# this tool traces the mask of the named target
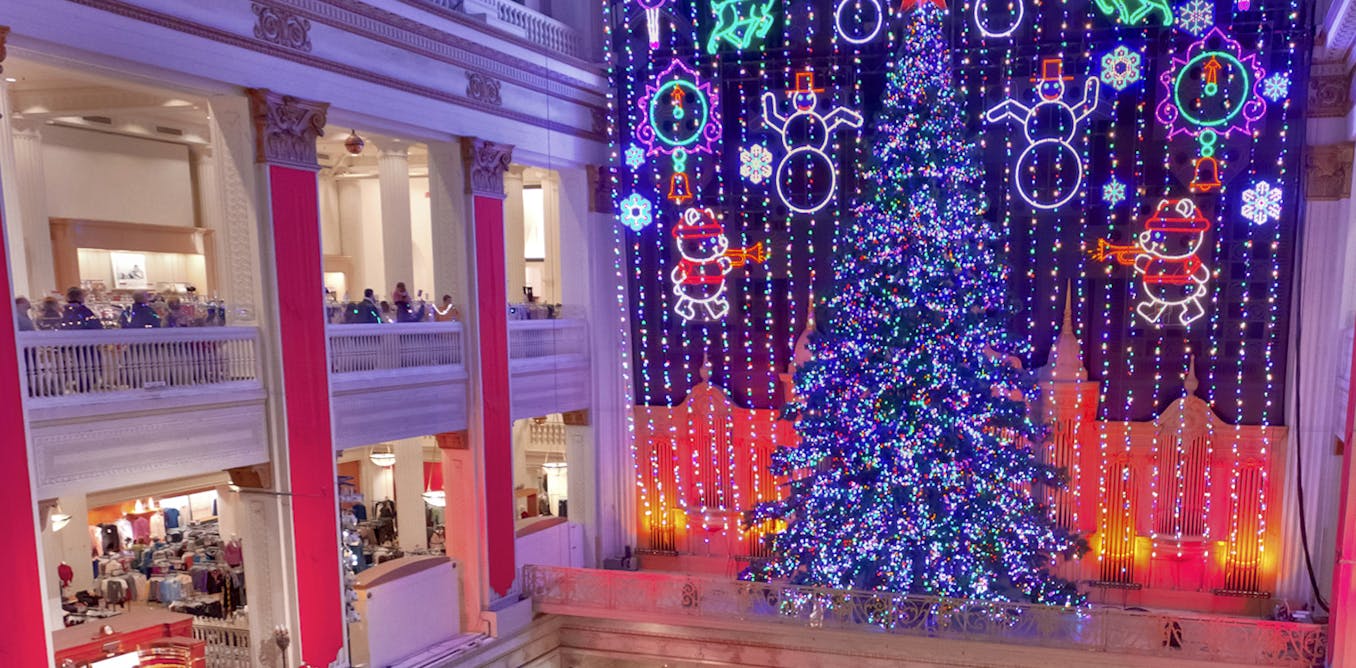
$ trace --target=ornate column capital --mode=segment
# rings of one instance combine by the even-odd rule
[[[589,182],[589,190],[590,194],[589,205],[590,212],[610,214],[614,212],[612,197],[612,185],[614,174],[614,168],[607,166],[588,165],[586,168]]]
[[[467,186],[468,192],[473,195],[504,199],[506,195],[504,187],[504,176],[511,163],[513,146],[469,137],[462,137],[462,153],[466,168]]]
[[[382,158],[392,157],[404,159],[408,159],[409,144],[405,143],[397,143],[391,142],[389,143],[381,143],[377,145],[379,159]]]
[[[311,101],[276,93],[266,89],[248,89],[252,117],[255,127],[256,149],[256,162],[314,170],[318,170],[316,139],[322,136],[329,104]]]
[[[1350,198],[1353,159],[1356,155],[1356,144],[1347,142],[1329,145],[1307,147],[1305,159],[1306,176],[1305,185],[1305,196],[1310,201],[1332,201]]]

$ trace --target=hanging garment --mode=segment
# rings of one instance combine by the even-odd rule
[[[164,516],[160,513],[156,513],[149,518],[149,534],[151,539],[156,540],[160,540],[164,539],[166,529]]]
[[[74,572],[72,568],[68,563],[63,562],[58,565],[58,574],[62,587],[69,586],[72,580],[73,580]]]
[[[114,523],[118,530],[120,539],[118,551],[120,551],[124,546],[133,541],[135,537],[131,521],[124,517]]]
[[[223,551],[223,559],[228,565],[233,567],[242,565],[243,561],[243,555],[240,541],[233,539],[225,544]]]
[[[135,541],[145,541],[150,539],[150,520],[145,517],[138,517],[132,521],[133,537]]]
[[[89,525],[88,530],[90,537],[93,556],[99,556],[103,554],[103,550],[102,531],[100,525]]]
[[[376,517],[380,519],[394,519],[396,515],[395,505],[394,501],[388,499],[378,502],[374,507],[374,512]]]
[[[102,544],[102,554],[115,554],[121,550],[121,540],[117,526],[113,524],[101,524]]]
[[[164,518],[164,526],[166,530],[179,528],[180,511],[175,508],[166,508],[162,511]]]

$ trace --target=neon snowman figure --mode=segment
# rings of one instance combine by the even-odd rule
[[[1159,326],[1170,308],[1177,312],[1177,321],[1185,327],[1206,314],[1203,304],[1208,295],[1208,285],[1211,274],[1199,255],[1211,223],[1204,217],[1190,198],[1160,200],[1155,211],[1145,222],[1136,244],[1115,245],[1101,238],[1091,256],[1098,261],[1113,261],[1119,264],[1133,267],[1140,276],[1145,299],[1136,306],[1136,313],[1149,324]]]
[[[795,109],[789,116],[783,116],[777,111],[775,97],[772,92],[765,92],[762,98],[764,113],[764,123],[778,133],[787,152],[777,165],[775,176],[777,192],[781,201],[793,212],[807,214],[816,212],[825,207],[835,196],[837,184],[836,170],[827,152],[831,134],[842,125],[860,128],[863,121],[859,114],[844,107],[835,108],[825,115],[817,111],[819,89],[814,88],[814,72],[798,72],[795,79],[797,87],[789,92]],[[807,168],[816,164],[826,167],[830,186],[819,195],[810,192],[787,195],[786,184],[790,170],[799,164]]]
[[[1042,61],[1041,77],[1035,80],[1041,100],[1030,108],[1012,99],[1005,100],[986,111],[986,120],[992,124],[1009,118],[1022,123],[1028,145],[1019,155],[1013,170],[1015,186],[1021,198],[1034,208],[1048,210],[1059,208],[1074,198],[1080,190],[1084,173],[1081,156],[1072,144],[1082,123],[1098,105],[1099,82],[1095,77],[1085,80],[1082,100],[1074,106],[1063,100],[1066,90],[1065,82],[1073,78],[1063,76],[1060,58],[1047,58]],[[1045,195],[1036,192],[1039,184],[1032,181],[1039,172],[1030,168],[1033,160],[1040,160],[1042,164],[1055,164],[1062,159],[1071,161],[1075,168],[1071,186]]]

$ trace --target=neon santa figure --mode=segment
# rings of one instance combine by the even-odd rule
[[[725,316],[730,309],[726,294],[725,277],[735,265],[729,255],[729,242],[722,226],[710,208],[690,208],[685,210],[679,222],[673,227],[672,232],[680,257],[678,264],[672,271],[673,293],[676,297],[674,309],[685,320],[715,321]]]
[[[1132,266],[1141,277],[1144,300],[1137,305],[1136,312],[1149,323],[1160,324],[1170,309],[1177,313],[1178,323],[1188,325],[1206,314],[1203,303],[1207,296],[1210,271],[1203,263],[1199,255],[1205,236],[1211,225],[1190,198],[1160,200],[1155,212],[1146,221],[1135,245],[1115,245],[1102,238],[1093,254],[1094,259]]]
[[[1028,146],[1021,152],[1013,168],[1013,180],[1019,195],[1034,208],[1050,210],[1057,208],[1069,202],[1080,190],[1084,171],[1081,155],[1072,144],[1082,123],[1098,104],[1099,82],[1095,77],[1085,80],[1082,100],[1074,106],[1064,101],[1066,84],[1072,77],[1064,77],[1060,58],[1046,58],[1042,61],[1041,76],[1036,81],[1040,101],[1029,108],[1013,99],[1005,100],[986,111],[986,120],[991,123],[1012,119],[1022,124]],[[1067,162],[1072,164],[1073,175],[1063,187],[1042,189],[1035,178],[1043,170],[1031,170],[1033,162],[1047,168]]]

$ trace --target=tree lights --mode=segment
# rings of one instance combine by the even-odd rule
[[[1006,273],[999,231],[984,218],[973,148],[954,119],[960,114],[941,28],[941,12],[926,6],[911,15],[902,53],[889,75],[883,108],[874,120],[873,158],[864,175],[867,185],[835,253],[832,292],[826,303],[828,317],[811,345],[811,360],[796,373],[797,402],[788,407],[802,442],[774,453],[772,471],[793,478],[788,499],[763,504],[750,520],[786,519],[787,529],[776,535],[772,561],[749,572],[750,577],[776,577],[813,585],[1070,605],[1082,600],[1073,587],[1044,571],[1051,554],[1076,551],[1077,540],[1052,525],[1031,494],[1029,484],[1058,484],[1060,473],[1039,463],[1029,445],[1039,434],[1018,397],[1031,390],[1031,377],[1011,364],[1004,354],[1011,342],[1005,329]]]

